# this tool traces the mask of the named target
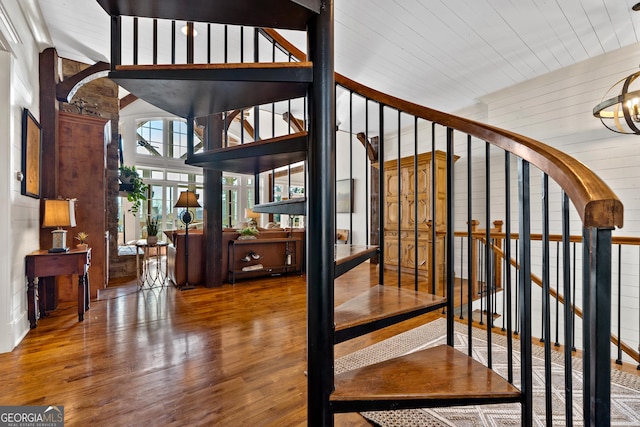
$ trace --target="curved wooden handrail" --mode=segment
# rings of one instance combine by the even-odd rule
[[[413,103],[384,93],[354,81],[336,72],[335,81],[342,86],[364,97],[415,116],[470,135],[499,147],[527,161],[554,179],[571,199],[585,227],[612,228],[623,226],[623,205],[616,195],[604,181],[582,163],[557,149],[531,138],[493,126],[449,114]],[[264,29],[265,34],[292,54],[298,61],[306,61],[306,54],[287,41],[276,30]]]

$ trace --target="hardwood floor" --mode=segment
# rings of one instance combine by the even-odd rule
[[[41,321],[13,352],[0,355],[0,405],[64,405],[66,425],[169,426],[299,426],[306,425],[306,297],[304,276],[281,276],[254,281],[244,281],[214,289],[202,288],[181,292],[172,287],[138,292],[135,286],[122,285],[100,292],[99,301],[93,301],[83,323],[78,323],[75,304],[60,308]],[[376,268],[365,264],[339,278],[336,303],[356,295],[377,282]],[[431,314],[337,345],[334,355],[341,356],[428,321],[438,314]],[[336,426],[371,426],[359,414],[340,414],[335,416]]]

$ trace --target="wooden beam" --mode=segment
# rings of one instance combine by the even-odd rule
[[[121,110],[123,109],[140,98],[132,94],[128,94],[119,101],[119,109]]]
[[[101,77],[107,77],[110,68],[110,64],[100,61],[68,78],[56,85],[56,97],[58,101],[69,102],[73,97],[79,88],[86,83]]]
[[[357,138],[362,144],[367,152],[367,156],[370,161],[374,163],[378,161],[377,138],[374,140],[376,141],[375,146],[368,140],[363,132],[357,133]]]
[[[305,131],[305,124],[303,120],[297,118],[288,112],[285,112],[282,116],[282,117],[285,122],[289,123],[292,128],[297,132],[301,132]]]

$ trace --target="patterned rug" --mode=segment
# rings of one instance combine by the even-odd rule
[[[465,427],[470,426],[521,426],[521,404],[501,404],[443,408],[369,412],[361,413],[364,417],[376,424],[384,427],[441,426]],[[343,357],[336,360],[335,372],[339,373],[395,357],[425,348],[446,343],[446,323],[443,318],[432,322]],[[640,376],[612,369],[611,408],[611,426],[640,426]],[[545,426],[544,351],[542,347],[533,346],[534,417],[533,426]],[[565,426],[564,406],[564,378],[563,355],[557,352],[552,352],[553,361],[552,368],[553,426]],[[573,419],[576,426],[583,425],[582,408],[582,359],[573,358]],[[507,366],[506,337],[494,334],[492,338],[493,347],[492,360],[494,370],[506,378],[507,374]],[[473,328],[473,358],[486,365],[486,331]],[[455,331],[454,346],[466,353],[467,345],[466,325],[455,323]],[[519,366],[518,339],[514,339],[514,384],[519,387],[520,377]]]

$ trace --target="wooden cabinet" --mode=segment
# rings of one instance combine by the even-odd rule
[[[434,221],[437,233],[436,244],[436,283],[442,282],[445,276],[444,265],[444,233],[446,229],[446,152],[435,151],[435,215],[432,215],[432,186],[431,181],[432,153],[419,154],[416,159],[412,156],[396,160],[384,162],[384,267],[391,270],[400,269],[412,274],[416,265],[420,275],[426,276],[429,284],[431,279],[430,271],[432,262],[432,221]]]
[[[67,245],[74,247],[79,242],[73,238],[80,231],[88,232],[92,256],[89,278],[90,294],[91,298],[97,298],[97,289],[105,287],[108,281],[108,247],[105,235],[108,228],[106,221],[106,146],[111,135],[110,124],[106,119],[69,113],[60,112],[58,119],[58,173],[57,194],[63,198],[76,198],[76,227],[68,229]],[[77,294],[73,280],[64,280],[60,279],[58,290],[59,301],[73,301]]]

